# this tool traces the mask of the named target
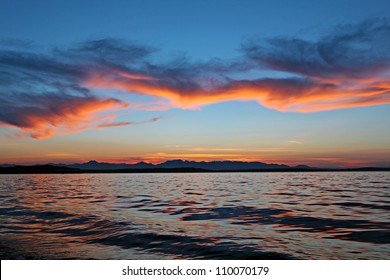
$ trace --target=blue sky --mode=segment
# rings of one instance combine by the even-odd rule
[[[1,163],[79,162],[93,159],[104,161],[127,162],[145,161],[156,162],[178,158],[196,160],[239,160],[332,166],[390,166],[390,110],[388,84],[390,69],[389,39],[384,36],[390,32],[388,15],[390,1],[13,1],[1,0],[0,5],[0,77],[1,108],[0,119]],[[319,61],[317,54],[332,61]]]

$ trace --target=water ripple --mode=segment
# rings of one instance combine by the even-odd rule
[[[28,258],[71,259],[162,259],[166,258],[215,259],[390,259],[390,200],[389,195],[390,173],[382,172],[357,173],[353,172],[322,173],[213,173],[191,174],[87,174],[65,175],[0,175],[0,245]]]

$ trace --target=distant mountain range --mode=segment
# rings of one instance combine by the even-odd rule
[[[225,161],[200,162],[181,160],[174,160],[168,161],[158,164],[154,164],[142,162],[134,164],[127,164],[123,163],[119,164],[113,163],[99,162],[92,160],[88,162],[79,164],[58,164],[34,165],[26,166],[7,164],[0,165],[0,174],[48,174],[53,173],[57,174],[74,173],[167,173],[200,172],[304,172],[337,171],[390,171],[390,168],[369,167],[359,168],[345,168],[341,169],[333,168],[318,168],[305,165],[290,166],[281,164],[270,164],[259,162]]]
[[[311,167],[304,165],[300,165],[292,167],[281,164],[269,164],[261,162],[253,162],[231,161],[223,161],[201,162],[181,160],[172,160],[157,164],[141,162],[134,164],[125,164],[123,163],[119,164],[102,162],[98,162],[94,160],[88,162],[79,164],[50,164],[50,165],[74,168],[85,170],[109,170],[132,169],[160,169],[189,168],[202,169],[214,171],[231,170],[246,170],[269,169],[282,169],[295,168],[310,169]]]

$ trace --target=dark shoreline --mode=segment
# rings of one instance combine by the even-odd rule
[[[50,165],[38,165],[34,166],[22,166],[0,167],[0,174],[80,174],[103,173],[232,173],[245,172],[249,173],[254,172],[361,172],[390,171],[390,168],[367,167],[359,168],[326,169],[324,168],[296,168],[292,167],[288,168],[275,168],[253,169],[220,170],[215,170],[196,168],[136,168],[132,169],[94,170],[88,170]]]

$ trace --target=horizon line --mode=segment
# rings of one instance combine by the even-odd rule
[[[150,162],[142,160],[132,163],[123,162],[101,161],[96,160],[92,159],[87,161],[73,162],[66,163],[62,162],[49,162],[41,163],[37,162],[33,163],[12,163],[6,162],[0,163],[0,168],[8,165],[15,166],[32,166],[55,165],[67,165],[65,166],[80,164],[78,165],[86,164],[91,162],[95,162],[99,164],[124,165],[136,165],[142,163],[151,165],[155,166],[169,162],[176,161],[199,163],[227,162],[240,163],[260,163],[270,165],[275,165],[286,166],[292,168],[300,166],[304,166],[309,168],[320,169],[345,169],[368,168],[390,168],[390,164],[388,165],[380,165],[382,166],[374,165],[348,166],[330,166],[320,167],[311,165],[307,163],[290,164],[273,162],[261,161],[230,160],[226,159],[220,160],[200,160],[200,161],[184,159],[176,158],[178,159],[169,159],[159,162]]]

